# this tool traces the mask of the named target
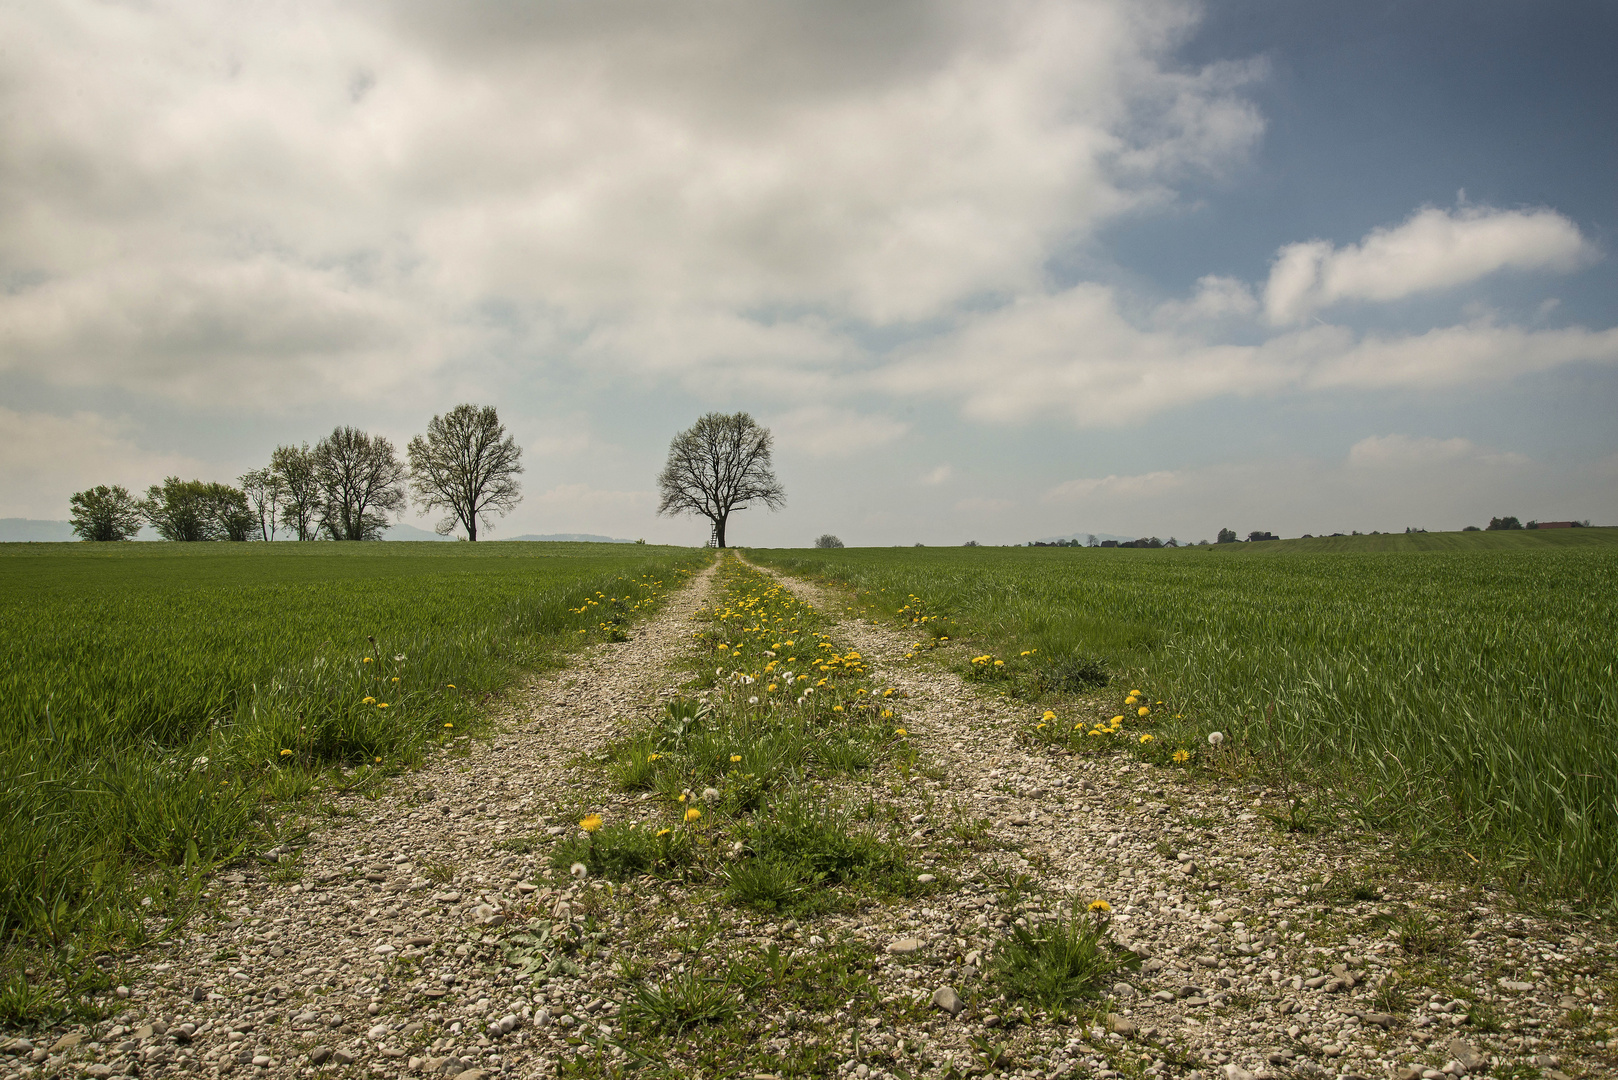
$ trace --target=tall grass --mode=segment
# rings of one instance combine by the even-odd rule
[[[645,608],[704,558],[689,551],[609,545],[280,544],[0,545],[0,634],[8,654],[0,676],[0,933],[10,944],[62,942],[82,933],[128,935],[141,929],[139,913],[163,910],[151,876],[156,867],[205,867],[234,858],[248,844],[265,802],[330,769],[386,770],[412,762],[425,745],[462,731],[519,669],[540,666],[599,633],[603,611]]]
[[[753,553],[760,562],[844,581],[891,618],[912,594],[945,625],[1015,659],[1026,648],[1045,654],[1099,654],[1118,675],[1143,681],[1147,695],[1168,700],[1198,735],[1217,729],[1279,774],[1304,767],[1352,799],[1371,821],[1400,825],[1408,841],[1529,881],[1549,895],[1611,900],[1618,872],[1618,544],[1592,543],[1496,549],[1318,553],[1259,544],[1173,551],[1068,549],[918,549]]]

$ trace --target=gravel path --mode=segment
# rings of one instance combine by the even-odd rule
[[[1521,913],[1507,896],[1409,877],[1382,841],[1334,830],[1315,835],[1282,832],[1261,811],[1282,809],[1279,794],[1258,786],[1208,782],[1119,756],[1082,758],[1017,738],[1039,720],[1042,708],[1008,704],[963,683],[939,663],[904,660],[915,639],[856,617],[838,632],[872,664],[876,679],[907,692],[905,722],[910,736],[948,775],[939,795],[992,822],[993,833],[1053,899],[1105,900],[1114,908],[1113,932],[1146,959],[1140,976],[1117,987],[1108,1031],[1086,1032],[1089,1045],[1113,1054],[1086,1053],[1084,1036],[1024,1029],[1022,1041],[1056,1073],[1080,1064],[1104,1077],[1117,1069],[1121,1047],[1144,1068],[1180,1075],[1165,1058],[1193,1058],[1204,1075],[1411,1077],[1511,1072],[1521,1076],[1618,1076],[1618,1040],[1610,1005],[1618,984],[1610,925]],[[827,588],[775,575],[825,612],[848,606]],[[971,909],[982,901],[956,902],[952,930],[989,922]],[[1097,707],[1123,711],[1111,698]]]
[[[1312,835],[1280,832],[1261,811],[1276,807],[1275,793],[1112,757],[1070,756],[1022,738],[1040,710],[990,698],[928,660],[904,660],[910,639],[856,618],[836,632],[870,662],[877,680],[908,694],[901,717],[927,766],[904,784],[873,776],[864,794],[902,809],[924,863],[948,869],[961,886],[909,904],[874,904],[809,923],[719,911],[734,941],[779,942],[796,953],[852,943],[877,958],[874,976],[892,1015],[863,1018],[858,1040],[846,1014],[782,1015],[763,1046],[790,1076],[804,1039],[841,1047],[834,1069],[854,1077],[996,1072],[1009,1076],[1400,1077],[1481,1074],[1550,1078],[1618,1075],[1608,998],[1616,991],[1609,928],[1519,912],[1498,894],[1409,878],[1377,839],[1334,829]],[[519,688],[491,741],[463,743],[375,799],[336,799],[336,813],[285,866],[256,863],[214,883],[219,914],[127,959],[127,1008],[110,1021],[5,1045],[0,1074],[511,1077],[552,1076],[565,1058],[595,1052],[603,1075],[625,1059],[615,1040],[620,953],[657,958],[665,934],[688,926],[666,912],[713,899],[712,890],[650,882],[613,889],[551,873],[547,852],[587,809],[629,819],[642,798],[611,793],[589,755],[676,694],[697,608],[712,595],[710,567],[621,645],[591,646],[569,670]],[[1113,907],[1113,932],[1144,960],[1085,1024],[1057,1024],[1005,1001],[979,973],[1007,927],[1099,898]],[[521,966],[544,949],[512,932],[533,915],[587,943],[578,968],[531,981]],[[827,613],[842,609],[835,593],[792,580],[787,584]],[[957,826],[982,821],[983,835],[964,844]],[[1023,874],[1024,896],[1003,888]]]

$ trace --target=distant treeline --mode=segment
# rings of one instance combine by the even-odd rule
[[[1208,546],[1210,542],[1204,539],[1194,544],[1182,544],[1173,537],[1163,541],[1154,536],[1130,540],[1100,540],[1091,533],[1082,541],[1076,537],[1052,541],[1028,541],[1025,546],[1034,547],[1145,548],[1176,548],[1184,546]],[[1524,524],[1516,516],[1492,518],[1484,530],[1470,525],[1463,528],[1465,532],[1523,529],[1578,528],[1592,527],[1589,520],[1545,522],[1531,520]],[[1237,531],[1223,527],[1217,534],[1216,545],[1242,542]],[[1254,530],[1247,535],[1246,542],[1257,542],[1277,540],[1282,538],[1266,530]],[[1375,529],[1366,534],[1356,530],[1347,534],[1339,532],[1319,535],[1337,537],[1348,535],[1383,535]],[[1428,529],[1411,526],[1403,530],[1405,534],[1426,533]],[[1302,540],[1315,538],[1314,534],[1302,534]]]
[[[503,516],[520,501],[520,451],[491,408],[463,404],[429,422],[427,433],[413,437],[402,461],[388,438],[341,426],[311,448],[308,444],[277,446],[268,465],[242,474],[235,485],[167,477],[140,499],[119,485],[102,485],[72,494],[70,523],[82,540],[129,541],[147,524],[169,541],[274,541],[282,531],[295,540],[377,540],[410,504],[407,488],[422,509],[446,512],[436,531],[447,536],[458,526],[474,541],[492,512]]]

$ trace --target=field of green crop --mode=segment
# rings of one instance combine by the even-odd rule
[[[481,717],[480,705],[521,671],[550,663],[578,644],[613,634],[708,558],[693,550],[606,544],[198,544],[0,544],[0,634],[8,651],[0,682],[0,933],[11,948],[81,937],[137,935],[163,866],[171,883],[236,854],[266,827],[265,807],[321,783],[356,783],[409,764],[424,746],[456,736]]]
[[[1273,778],[1309,777],[1375,827],[1395,829],[1409,848],[1524,884],[1541,895],[1611,902],[1618,879],[1618,529],[1335,538],[1172,550],[981,548],[749,552],[761,564],[850,584],[866,605],[917,630],[953,636],[1004,659],[1007,687],[1054,687],[1095,657],[1120,682],[1168,705],[1124,730],[1153,734],[1148,744],[1126,740],[1137,752],[1185,749],[1194,765],[1212,758],[1205,736],[1218,729],[1227,739],[1219,758],[1265,771]]]

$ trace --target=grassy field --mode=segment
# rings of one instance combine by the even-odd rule
[[[1618,529],[1329,538],[1173,550],[980,548],[749,552],[764,564],[847,583],[869,609],[914,628],[919,642],[949,636],[969,641],[982,662],[965,671],[1032,699],[1059,701],[1101,671],[1114,677],[1101,699],[1122,716],[1123,683],[1141,691],[1150,715],[1137,718],[1134,701],[1111,743],[1166,761],[1243,763],[1279,779],[1306,775],[1346,802],[1370,826],[1396,829],[1409,848],[1527,885],[1542,895],[1611,902],[1618,879],[1618,711]],[[1088,721],[1040,729],[1088,748],[1109,743]],[[1216,730],[1227,738],[1217,755],[1206,740]]]
[[[8,643],[0,693],[0,926],[10,949],[136,936],[193,873],[272,839],[266,807],[326,784],[358,784],[411,763],[424,746],[458,736],[483,715],[480,706],[522,670],[547,665],[580,643],[614,635],[708,557],[686,549],[600,544],[219,544],[0,544],[0,636]]]

